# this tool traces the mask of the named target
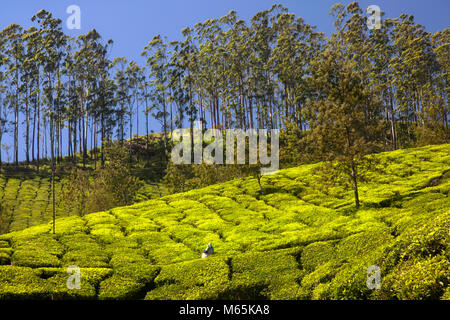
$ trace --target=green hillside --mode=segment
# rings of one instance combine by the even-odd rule
[[[264,193],[260,194],[258,183],[252,178],[243,179],[111,210],[79,217],[64,217],[56,220],[56,235],[51,234],[51,224],[45,224],[0,236],[0,299],[269,299],[450,299],[450,247],[450,144],[384,153],[376,156],[378,169],[367,174],[369,181],[360,185],[361,209],[354,210],[353,192],[337,186],[324,189],[317,169],[321,164],[308,165],[279,171],[276,175],[263,177],[262,182]],[[69,290],[66,286],[67,277],[66,268],[72,265],[81,267],[81,289]],[[367,267],[375,265],[381,269],[381,290],[367,289]],[[210,241],[217,252],[206,259],[200,259],[201,252]]]
[[[7,208],[10,221],[7,225],[10,232],[17,231],[40,224],[46,223],[52,220],[52,207],[51,178],[50,174],[44,172],[38,173],[35,170],[22,168],[18,170],[11,171],[5,170],[4,174],[0,174],[0,204]],[[61,196],[61,192],[64,184],[68,182],[65,176],[59,177],[57,176],[55,180],[56,216],[61,217],[74,215],[74,212],[66,212],[62,204],[63,200]],[[136,197],[137,202],[157,197],[160,190],[149,181],[143,180],[145,184]],[[0,226],[0,234],[5,233]]]
[[[10,231],[17,231],[39,224],[45,223],[51,220],[52,214],[51,189],[51,180],[47,175],[29,174],[29,172],[15,172],[13,173],[5,173],[0,175],[0,201],[9,211],[11,217],[11,221],[8,225]],[[55,191],[58,196],[57,198],[59,201],[62,185],[59,180],[55,185]],[[56,211],[58,216],[64,215],[59,206]],[[4,232],[2,229],[0,233]]]

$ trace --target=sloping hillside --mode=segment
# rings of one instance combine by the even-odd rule
[[[44,173],[38,174],[35,170],[21,168],[17,171],[0,174],[0,202],[4,207],[8,209],[8,217],[7,230],[13,232],[51,221],[53,216],[52,207],[51,178],[48,173]],[[74,215],[74,212],[66,212],[62,204],[62,192],[63,184],[67,182],[67,177],[56,177],[55,182],[56,204],[56,217],[64,217]],[[139,192],[135,201],[142,201],[157,197],[159,189],[145,181],[144,187]],[[0,234],[6,232],[1,228],[6,226],[0,224]]]
[[[248,178],[144,202],[131,206],[79,217],[59,218],[56,224],[56,235],[51,235],[51,224],[41,225],[0,236],[0,299],[23,298],[54,299],[82,298],[87,299],[381,299],[449,299],[450,259],[449,245],[450,237],[450,144],[398,151],[377,155],[379,169],[368,174],[370,181],[360,185],[361,210],[353,210],[353,192],[339,187],[322,189],[317,170],[319,164],[283,170],[276,175],[262,178],[264,194],[260,194],[256,180]],[[66,285],[67,277],[66,268],[72,265],[81,267],[81,289],[69,290]],[[367,267],[375,265],[381,269],[381,290],[367,289]],[[206,259],[200,259],[201,252],[210,241],[217,252]]]

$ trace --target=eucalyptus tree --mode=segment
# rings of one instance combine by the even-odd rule
[[[273,45],[276,38],[276,22],[280,13],[284,13],[288,10],[280,5],[273,5],[271,9],[258,12],[255,16],[251,18],[251,27],[252,48],[255,52],[256,63],[254,63],[253,81],[255,81],[255,95],[259,105],[258,112],[258,127],[272,129],[274,125],[274,108],[275,82],[273,68],[270,60],[272,55]]]
[[[340,4],[333,7],[332,12],[336,18],[336,31],[326,45],[324,49],[311,63],[311,83],[318,94],[316,98],[309,100],[312,110],[310,122],[311,133],[308,137],[310,145],[321,158],[338,164],[334,168],[338,179],[342,179],[342,174],[346,175],[354,192],[355,206],[359,208],[360,204],[358,188],[358,181],[361,177],[359,170],[364,164],[364,156],[372,152],[381,151],[380,141],[383,130],[380,125],[381,109],[377,87],[368,86],[369,81],[368,76],[371,65],[369,61],[369,46],[367,30],[362,12],[357,3],[353,2],[346,7]]]
[[[185,38],[180,44],[179,60],[180,66],[184,71],[183,82],[182,86],[186,94],[187,104],[186,111],[191,131],[193,130],[194,123],[198,118],[198,111],[197,107],[195,103],[196,99],[195,80],[198,70],[197,61],[197,49],[194,44],[193,33],[193,29],[188,27],[182,30],[182,33]],[[193,133],[191,135],[193,138]]]
[[[28,90],[26,101],[26,108],[27,112],[26,120],[27,124],[26,133],[26,139],[27,143],[26,150],[26,155],[27,163],[29,160],[29,135],[30,109],[33,110],[32,128],[31,149],[31,155],[33,163],[36,159],[37,170],[39,170],[39,162],[40,154],[39,150],[40,122],[40,97],[41,90],[40,86],[41,66],[43,62],[42,45],[41,35],[38,29],[34,27],[30,27],[24,34],[24,40],[26,43],[26,58],[24,62],[24,68],[25,72],[24,77],[24,81]],[[35,145],[37,152],[35,159]],[[36,128],[37,130],[37,140],[36,137]]]
[[[441,31],[436,32],[432,37],[434,48],[439,65],[439,70],[436,81],[436,84],[439,97],[440,105],[439,115],[442,121],[442,125],[449,135],[449,119],[450,85],[450,28],[446,29]]]
[[[395,96],[396,89],[393,83],[395,75],[391,61],[395,56],[395,48],[391,40],[392,29],[397,20],[394,19],[386,19],[382,24],[380,29],[371,29],[369,37],[369,53],[372,66],[370,73],[371,83],[380,87],[380,100],[384,107],[384,119],[386,132],[385,139],[385,149],[396,150],[398,147],[397,118],[397,106]]]
[[[423,127],[425,123],[425,119],[422,115],[426,107],[426,96],[425,89],[428,83],[433,82],[433,75],[437,70],[438,65],[433,51],[431,35],[425,31],[423,26],[414,23],[414,17],[410,15],[402,14],[399,21],[395,25],[392,32],[392,39],[396,49],[396,55],[391,61],[395,75],[393,82],[396,87],[395,97],[400,113],[400,119],[405,129],[403,133],[403,146],[414,145],[418,127]]]
[[[62,63],[64,56],[64,47],[66,43],[66,37],[62,31],[61,20],[52,17],[52,14],[44,10],[40,10],[32,19],[37,21],[40,25],[42,43],[43,57],[43,72],[44,76],[43,87],[45,102],[47,107],[46,114],[49,118],[51,160],[52,182],[53,222],[53,233],[55,233],[55,156],[55,130],[60,130],[62,118],[62,107],[64,103],[63,98],[61,79]]]
[[[244,82],[245,74],[243,69],[245,64],[244,57],[242,37],[242,33],[245,29],[245,25],[242,20],[239,20],[235,11],[230,11],[227,15],[220,18],[221,29],[218,46],[219,45],[217,54],[221,63],[218,64],[219,86],[219,92],[222,108],[221,107],[224,128],[229,128],[236,126],[243,128],[247,127],[249,122],[246,117],[246,111]]]
[[[91,77],[89,77],[91,90],[90,99],[91,106],[90,113],[93,119],[93,127],[94,145],[93,145],[95,161],[94,166],[96,166],[97,157],[98,135],[97,128],[99,123],[100,127],[101,161],[102,168],[105,160],[103,149],[104,143],[108,140],[112,133],[111,127],[115,125],[115,94],[114,96],[115,86],[113,81],[110,77],[110,72],[111,62],[108,58],[108,51],[114,42],[110,39],[104,44],[101,43],[101,37],[95,29],[90,32],[93,43],[92,50],[92,58],[90,68],[92,70]]]
[[[249,98],[249,88],[248,83],[250,63],[249,58],[251,53],[248,47],[248,28],[243,20],[239,20],[235,11],[231,11],[219,20],[228,28],[224,35],[227,40],[224,47],[226,53],[227,65],[227,75],[226,79],[228,79],[227,94],[223,97],[229,105],[230,109],[234,111],[234,118],[227,121],[226,127],[238,126],[242,128],[248,127],[253,129],[253,113],[251,101]]]
[[[146,64],[150,71],[151,84],[154,86],[153,99],[157,104],[160,109],[155,113],[155,118],[159,120],[162,124],[164,139],[164,147],[167,160],[168,148],[168,140],[167,136],[168,128],[167,118],[168,114],[167,102],[169,98],[169,83],[168,74],[169,56],[167,43],[162,39],[160,35],[156,35],[145,47],[141,55],[147,58]]]
[[[152,94],[153,87],[150,84],[150,80],[149,76],[148,71],[144,66],[142,69],[142,76],[141,81],[139,85],[139,89],[141,93],[142,101],[144,104],[144,109],[143,111],[145,116],[146,138],[146,143],[147,165],[151,164],[150,163],[150,151],[149,147],[150,143],[149,120],[149,116],[155,105],[151,105],[153,92]]]
[[[175,102],[177,109],[177,115],[175,121],[175,125],[180,129],[184,127],[185,114],[188,118],[191,132],[191,145],[193,145],[194,135],[193,131],[194,127],[194,122],[197,118],[197,109],[195,103],[195,92],[194,88],[196,65],[195,51],[191,39],[192,28],[184,28],[181,33],[185,36],[184,42],[179,42],[175,41],[170,43],[172,47],[172,54],[169,63],[169,86],[171,90],[171,101]],[[194,149],[191,149],[192,157],[194,153]]]
[[[220,43],[220,37],[222,37],[222,31],[219,23],[217,19],[211,19],[202,23],[198,23],[194,27],[197,34],[197,40],[199,44],[197,57],[198,65],[198,83],[203,88],[205,99],[206,97],[208,103],[210,116],[210,127],[220,127],[220,112],[219,99],[221,74],[220,73],[220,67],[223,50]]]
[[[13,160],[16,165],[18,165],[18,148],[19,140],[18,142],[19,120],[19,108],[20,98],[23,88],[21,85],[22,64],[24,59],[24,47],[22,41],[22,27],[16,24],[11,24],[2,31],[2,37],[6,39],[4,50],[7,60],[6,64],[7,64],[6,74],[8,79],[8,92],[6,97],[9,107],[13,110],[14,118],[14,146],[13,153],[14,155]]]
[[[173,47],[172,54],[169,61],[168,68],[168,83],[171,93],[170,99],[175,103],[177,111],[175,119],[175,126],[180,129],[183,129],[184,117],[187,109],[188,97],[185,89],[183,84],[184,80],[185,72],[185,67],[186,67],[183,63],[183,58],[181,52],[181,45],[178,41],[174,41],[169,44]]]
[[[276,41],[269,63],[273,68],[273,70],[281,87],[281,96],[282,100],[280,104],[285,109],[280,111],[279,117],[284,119],[289,122],[293,122],[302,130],[305,126],[303,115],[303,106],[308,98],[313,95],[308,85],[307,76],[307,67],[316,54],[320,50],[320,46],[323,35],[314,31],[314,27],[304,23],[303,18],[296,18],[294,14],[286,13],[281,13],[274,25],[277,34]]]
[[[128,79],[129,83],[130,91],[129,95],[130,99],[128,99],[129,103],[129,108],[128,112],[129,116],[130,134],[130,141],[133,137],[132,130],[132,120],[133,114],[136,114],[136,136],[140,135],[139,134],[139,104],[141,99],[140,94],[140,85],[143,79],[143,73],[142,68],[138,66],[136,62],[130,61],[128,66],[125,72],[126,72]],[[135,108],[132,106],[135,105]]]
[[[119,57],[113,59],[111,66],[115,71],[114,76],[114,83],[117,88],[115,102],[119,107],[116,111],[116,115],[118,119],[118,130],[117,135],[123,146],[124,140],[124,130],[126,123],[125,114],[126,116],[126,102],[129,97],[129,92],[130,88],[128,80],[128,76],[126,72],[126,67],[128,64],[128,60],[124,57]]]
[[[6,108],[4,108],[4,95],[6,91],[7,87],[5,81],[6,83],[6,77],[5,66],[7,57],[3,54],[6,40],[5,39],[5,35],[2,33],[0,33],[0,169],[2,166],[2,150],[3,146],[2,141],[3,136],[6,131],[6,125],[7,121],[6,112]]]
[[[67,139],[68,143],[67,147],[68,149],[68,156],[72,158],[73,163],[76,164],[77,158],[77,125],[79,116],[78,99],[76,76],[76,68],[74,56],[75,56],[76,45],[74,37],[70,37],[67,42],[66,49],[65,62],[64,60],[65,66],[64,70],[66,77],[66,90],[67,92],[66,117],[68,133]]]
[[[32,27],[27,30],[26,36],[27,46],[27,60],[30,71],[32,84],[29,85],[32,87],[31,98],[31,102],[33,105],[33,118],[32,141],[31,153],[33,162],[36,160],[36,167],[38,171],[40,166],[41,148],[40,137],[41,139],[41,103],[42,99],[41,78],[43,77],[42,68],[44,64],[44,59],[45,57],[43,49],[44,43],[42,37],[43,30],[33,27]],[[34,15],[31,20],[34,21],[38,18]]]
[[[97,31],[94,29],[84,35],[80,35],[77,39],[78,50],[74,53],[74,62],[77,67],[75,75],[78,83],[77,88],[79,97],[80,123],[79,127],[80,137],[80,145],[83,157],[83,166],[86,165],[88,145],[88,131],[89,125],[95,132],[96,127],[95,108],[97,105],[96,101],[98,92],[98,81],[99,69],[98,64],[101,63],[105,64],[101,57],[103,48],[100,42],[101,37]],[[94,138],[92,133],[91,138]]]

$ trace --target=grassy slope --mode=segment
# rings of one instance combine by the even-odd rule
[[[25,169],[8,171],[0,175],[0,201],[10,212],[12,219],[9,229],[12,232],[22,230],[26,228],[41,224],[46,223],[52,220],[51,180],[50,174],[42,172],[38,174],[35,170]],[[56,177],[55,182],[56,204],[56,217],[73,216],[74,212],[66,212],[61,205],[61,191],[63,184],[67,181],[67,177]],[[154,198],[159,196],[159,189],[153,184],[147,181],[138,194],[136,201],[142,201]],[[5,233],[1,230],[0,234]]]
[[[0,174],[0,200],[9,211],[12,216],[12,220],[8,230],[14,231],[21,230],[39,224],[45,223],[51,220],[52,215],[51,196],[51,185],[49,177],[45,175],[37,175],[19,171],[19,172]],[[58,181],[55,185],[56,194],[59,195],[61,191],[61,183]],[[58,217],[63,213],[58,207],[57,212]]]
[[[50,223],[0,236],[0,264],[7,264],[0,267],[0,298],[88,298],[113,299],[117,298],[148,299],[264,299],[377,299],[449,299],[450,259],[449,245],[450,237],[450,145],[396,151],[375,156],[381,161],[378,172],[369,174],[372,182],[361,184],[360,191],[363,207],[356,212],[353,208],[352,192],[336,186],[325,193],[318,188],[317,165],[309,165],[280,171],[277,175],[262,178],[265,195],[260,195],[258,185],[254,179],[243,179],[111,210],[80,217],[58,218],[55,237],[50,232]],[[380,266],[382,274],[382,290],[371,291],[366,287],[367,269],[371,265]],[[81,267],[81,290],[67,290],[66,285],[68,275],[65,271],[70,264]],[[199,259],[202,250],[209,241],[213,243],[217,254],[207,259]]]

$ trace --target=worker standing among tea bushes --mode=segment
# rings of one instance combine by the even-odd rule
[[[210,242],[205,250],[203,250],[202,254],[202,258],[207,258],[209,255],[214,254],[214,248],[213,248],[211,243]]]

